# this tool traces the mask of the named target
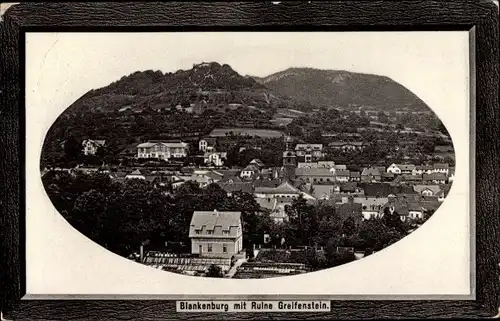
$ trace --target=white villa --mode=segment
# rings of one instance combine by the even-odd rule
[[[145,142],[147,143],[142,143],[137,146],[137,158],[153,158],[167,160],[171,158],[179,158],[186,157],[188,149],[188,144],[183,142]]]
[[[229,258],[241,252],[243,247],[241,212],[226,212],[214,210],[215,211],[194,211],[190,225],[189,236],[191,240],[191,253],[199,255],[201,257],[210,257]]]
[[[104,146],[106,141],[104,140],[95,140],[87,139],[82,142],[83,151],[84,155],[95,155],[99,147],[100,147]]]

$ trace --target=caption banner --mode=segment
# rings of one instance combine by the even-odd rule
[[[177,312],[330,312],[330,301],[176,301],[176,308]]]

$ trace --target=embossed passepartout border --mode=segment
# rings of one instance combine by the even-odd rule
[[[304,1],[268,2],[186,2],[64,3],[21,3],[12,6],[2,13],[0,25],[0,116],[0,311],[5,319],[96,320],[138,319],[143,320],[186,319],[304,319],[439,318],[463,317],[478,318],[495,316],[500,305],[500,209],[500,173],[498,169],[500,145],[500,117],[499,94],[500,78],[498,6],[492,1],[344,1],[326,2]],[[475,218],[472,225],[475,232],[470,244],[476,254],[473,258],[475,300],[368,300],[348,299],[331,301],[332,311],[327,313],[238,313],[222,315],[215,313],[175,313],[175,301],[126,298],[109,299],[49,300],[33,300],[25,297],[24,164],[25,127],[24,116],[24,36],[26,32],[55,31],[182,31],[186,30],[291,31],[321,30],[330,31],[405,31],[446,30],[469,31],[471,42],[471,136],[475,142],[475,153],[471,154],[471,161],[474,165],[473,195]]]

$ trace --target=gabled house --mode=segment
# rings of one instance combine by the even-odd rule
[[[204,137],[206,138],[202,138],[198,143],[199,150],[203,152],[211,152],[215,151],[216,143],[216,138],[212,137]]]
[[[217,183],[226,193],[228,196],[232,196],[235,192],[241,192],[245,193],[252,194],[254,190],[253,186],[251,182],[246,182],[238,181],[240,182],[235,182],[231,180],[230,180],[222,182],[223,181],[221,181]]]
[[[276,187],[256,187],[254,191],[254,195],[258,198],[271,198],[282,197],[289,198],[294,199],[292,198],[297,198],[301,195],[306,199],[314,199],[314,197],[305,192],[300,190],[291,184],[287,181],[286,181]]]
[[[387,173],[390,173],[398,175],[401,174],[401,170],[398,164],[397,164],[394,163],[390,165],[387,169]]]
[[[408,175],[412,175],[413,171],[414,170],[416,166],[412,164],[400,164],[398,165],[401,171],[401,174]]]
[[[144,180],[146,179],[145,175],[142,174],[140,170],[137,169],[132,172],[126,175],[125,178],[128,179],[140,179]]]
[[[257,166],[260,170],[261,169],[266,166],[265,165],[260,159],[254,159],[248,164],[253,165]]]
[[[82,142],[83,151],[84,155],[94,155],[96,154],[98,149],[101,147],[105,146],[106,141],[104,140],[97,140],[87,139]]]
[[[336,180],[335,172],[336,172],[335,168],[301,168],[295,168],[295,176],[297,179],[307,183],[320,183],[318,184],[324,183],[326,184],[335,182]]]
[[[213,210],[215,211],[195,211],[190,222],[189,237],[191,240],[191,253],[196,254],[201,257],[212,257],[229,258],[241,252],[243,248],[243,238],[241,212],[228,212]]]
[[[204,163],[208,165],[221,166],[223,165],[227,157],[227,153],[225,152],[206,151],[204,155]]]
[[[354,182],[358,182],[361,181],[361,173],[359,172],[350,171],[350,181]]]
[[[347,170],[338,170],[336,171],[335,172],[335,177],[336,181],[341,182],[348,182],[350,179],[350,172]]]
[[[365,192],[359,187],[358,186],[356,182],[345,182],[339,184],[339,193],[350,194],[361,194]]]
[[[416,166],[411,164],[397,164],[393,163],[387,168],[387,172],[390,173],[397,174],[395,175],[403,174],[407,174],[411,175]]]
[[[384,205],[382,210],[380,216],[384,215],[385,208],[388,208],[389,215],[398,215],[400,219],[404,222],[409,219],[422,219],[424,216],[424,211],[422,207],[416,201],[398,198],[391,198],[388,203]]]
[[[259,174],[259,167],[253,164],[250,164],[242,170],[240,174],[240,176],[241,178],[250,179],[257,177]]]
[[[318,160],[323,157],[324,157],[323,149],[323,145],[321,144],[297,144],[295,147],[296,156],[305,161],[303,162],[313,162]]]
[[[222,176],[210,171],[206,171],[198,170],[193,172],[190,176],[184,178],[187,180],[197,183],[200,188],[204,188],[213,183],[216,183],[222,179]]]
[[[381,173],[379,169],[374,167],[369,167],[371,168],[364,168],[361,174],[361,181],[364,182],[380,182],[381,180]]]

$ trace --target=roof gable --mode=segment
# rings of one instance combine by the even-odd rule
[[[216,226],[220,226],[222,230],[230,230],[231,227],[239,227],[241,223],[241,212],[237,212],[221,211],[213,210],[215,211],[194,211],[192,217],[191,221],[190,226],[201,230],[205,229],[208,230],[213,230]]]

